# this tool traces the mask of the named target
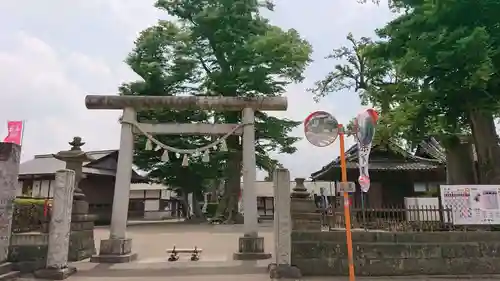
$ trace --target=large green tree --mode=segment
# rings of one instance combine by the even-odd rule
[[[470,1],[397,0],[392,4],[405,10],[405,13],[399,16],[377,32],[382,39],[379,43],[380,53],[395,62],[402,73],[417,80],[424,86],[424,90],[416,92],[410,97],[415,103],[421,105],[421,116],[439,116],[447,126],[456,129],[470,129],[476,149],[479,165],[480,182],[486,184],[495,184],[500,182],[500,153],[493,119],[498,109],[499,87],[500,83],[498,71],[500,64],[499,48],[500,38],[496,16],[500,9],[500,2],[483,0]]]
[[[445,145],[448,162],[448,175],[449,183],[464,184],[473,183],[473,178],[470,174],[472,165],[465,146],[458,142],[458,135],[464,131],[458,125],[449,126],[441,115],[428,115],[428,109],[426,104],[421,104],[411,97],[429,90],[418,78],[408,76],[397,68],[396,62],[380,53],[380,43],[374,42],[368,38],[355,39],[351,33],[347,37],[348,45],[334,50],[326,59],[335,59],[334,70],[327,74],[326,78],[315,83],[315,87],[311,90],[315,95],[316,100],[332,92],[343,90],[354,91],[359,94],[363,105],[371,105],[379,111],[381,116],[374,143],[383,144],[396,143],[410,149],[414,148],[430,136],[437,138]],[[470,161],[456,161],[467,159],[467,154]],[[352,129],[352,120],[348,127]]]
[[[359,94],[362,105],[368,105],[373,106],[381,115],[379,130],[378,128],[375,141],[376,143],[393,141],[403,145],[403,140],[410,140],[406,134],[408,128],[411,124],[406,117],[401,116],[401,111],[396,109],[402,109],[404,102],[396,99],[397,92],[410,90],[415,84],[398,74],[391,61],[380,57],[373,53],[374,43],[370,38],[364,37],[357,39],[351,33],[346,37],[348,45],[333,50],[325,59],[334,60],[333,70],[328,73],[325,78],[316,82],[314,87],[309,90],[314,94],[314,98],[317,102],[323,97],[335,92],[342,91],[353,91]],[[405,116],[412,113],[405,112]],[[352,121],[349,127],[347,128],[352,128]]]
[[[288,84],[301,81],[312,51],[311,47],[294,29],[284,30],[270,24],[260,13],[261,9],[273,9],[272,3],[253,0],[158,0],[154,6],[168,13],[170,20],[163,20],[142,32],[136,42],[136,46],[127,61],[132,68],[145,81],[130,83],[122,87],[122,93],[132,95],[194,95],[255,97],[260,96],[278,96],[284,94]],[[186,178],[201,183],[211,178],[225,177],[226,186],[223,199],[220,203],[218,213],[230,221],[234,219],[240,187],[241,167],[241,139],[237,136],[230,136],[227,141],[229,152],[217,154],[210,164],[201,163],[198,158],[192,159],[190,168],[182,168],[177,162],[161,163],[158,152],[143,150],[144,139],[138,138],[135,158],[137,165],[165,183],[187,188]],[[269,172],[279,164],[269,154],[270,152],[295,153],[294,143],[299,139],[288,134],[301,122],[273,117],[259,110],[256,114],[256,134],[257,166]],[[177,111],[166,109],[139,113],[141,118],[162,122],[215,122],[236,123],[241,122],[241,112],[227,112]],[[206,137],[182,137],[160,138],[167,144],[181,148],[193,148],[209,142]]]

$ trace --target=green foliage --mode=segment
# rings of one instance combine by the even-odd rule
[[[44,216],[45,212],[44,210],[46,199],[26,198],[16,198],[13,203],[14,203],[13,209],[14,208],[12,224],[12,232],[17,233],[38,231],[36,232],[47,232],[48,223],[50,220],[50,206],[46,216]],[[53,202],[50,199],[49,202]]]
[[[278,96],[283,94],[288,84],[302,81],[305,68],[310,61],[312,48],[294,29],[284,30],[270,24],[259,12],[262,7],[272,9],[273,5],[270,1],[240,0],[235,1],[219,0],[158,0],[154,6],[168,13],[172,20],[159,22],[141,33],[135,43],[135,47],[127,59],[127,64],[144,80],[125,84],[119,89],[122,95],[150,95],[239,96],[243,97],[266,96]],[[170,154],[171,162],[165,163],[160,162],[161,151],[144,151],[145,138],[136,137],[135,164],[157,181],[186,190],[197,190],[209,180],[227,176],[226,172],[228,155],[224,153],[213,153],[209,164],[201,163],[200,157],[191,158],[189,167],[182,167],[179,162],[183,161]],[[272,150],[282,153],[293,153],[297,149],[293,146],[298,139],[288,135],[300,122],[273,117],[263,112],[256,112],[256,125],[257,163],[258,167],[265,170],[273,169],[278,163],[268,155]],[[157,122],[189,123],[194,122],[217,122],[236,123],[241,121],[241,114],[237,112],[181,111],[167,109],[141,112],[137,115],[139,119]],[[168,145],[179,148],[196,148],[211,142],[211,138],[204,136],[158,136],[159,140]],[[229,142],[231,152],[240,148]]]
[[[500,3],[493,1],[456,1],[446,2],[424,1],[398,1],[399,4],[409,8],[410,12],[399,17],[389,23],[377,32],[383,41],[379,42],[379,54],[395,62],[398,69],[406,75],[419,80],[423,89],[411,96],[416,102],[425,106],[427,115],[437,115],[444,114],[449,124],[463,125],[467,118],[465,114],[470,108],[478,106],[486,109],[495,110],[498,104],[492,97],[496,95],[498,76],[494,62],[498,60],[498,34],[493,11],[500,12]]]
[[[355,41],[351,33],[347,38],[351,46],[335,49],[329,57],[339,62],[324,80],[317,82],[315,88],[311,89],[317,98],[339,90],[353,90],[359,93],[364,105],[370,104],[382,112],[378,134],[384,134],[389,138],[406,141],[414,145],[427,136],[432,135],[440,137],[451,134],[462,134],[469,131],[469,113],[472,108],[480,108],[493,112],[498,109],[498,76],[494,62],[498,61],[498,32],[494,32],[497,28],[492,20],[493,10],[500,11],[500,5],[491,1],[465,1],[439,2],[428,0],[399,0],[390,2],[391,7],[406,11],[377,31],[380,40],[374,42],[366,37]]]
[[[29,198],[18,198],[14,199],[14,205],[18,206],[22,205],[26,205],[30,206],[33,205],[44,206],[46,201],[45,199]],[[52,202],[51,198],[49,201],[50,202]]]

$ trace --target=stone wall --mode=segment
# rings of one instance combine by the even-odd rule
[[[28,273],[45,267],[48,248],[48,233],[32,232],[28,233],[12,233],[8,260],[14,264],[14,268],[24,273]],[[94,225],[92,220],[84,221],[84,215],[73,215],[72,220],[77,218],[83,221],[77,222],[72,222],[70,236],[68,258],[69,261],[79,261],[90,257],[95,254],[94,237],[93,233]]]
[[[353,236],[353,243],[355,270],[357,275],[370,276],[438,275],[500,274],[500,232],[420,232],[416,233],[404,232],[376,232],[354,231]],[[291,263],[300,269],[303,275],[314,276],[339,276],[348,274],[347,250],[345,232],[292,231],[292,252]]]

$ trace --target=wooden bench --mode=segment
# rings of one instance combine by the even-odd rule
[[[191,254],[191,261],[198,261],[203,250],[195,246],[194,248],[181,248],[179,249],[174,246],[171,250],[167,250],[167,253],[171,254],[168,260],[169,261],[171,262],[179,260],[179,254]]]

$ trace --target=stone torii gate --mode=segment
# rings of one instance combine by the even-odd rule
[[[250,98],[232,97],[200,97],[144,96],[116,96],[88,95],[85,100],[87,109],[116,110],[123,110],[119,155],[118,159],[113,202],[110,235],[109,239],[101,240],[99,254],[91,258],[92,262],[112,263],[129,262],[137,258],[137,254],[132,252],[132,240],[126,237],[126,232],[131,174],[131,168],[133,161],[133,150],[134,140],[133,135],[135,127],[140,127],[140,131],[150,134],[176,135],[180,134],[219,135],[226,135],[230,133],[243,135],[243,190],[244,212],[244,234],[239,240],[239,251],[233,255],[235,259],[253,260],[270,258],[270,254],[264,252],[264,238],[258,236],[257,204],[255,186],[256,172],[254,112],[258,110],[269,111],[285,111],[287,107],[287,99],[283,97],[254,97]],[[184,124],[170,123],[156,124],[136,123],[136,112],[156,108],[169,108],[179,110],[193,109],[223,111],[243,111],[242,124],[210,124],[196,123]]]

